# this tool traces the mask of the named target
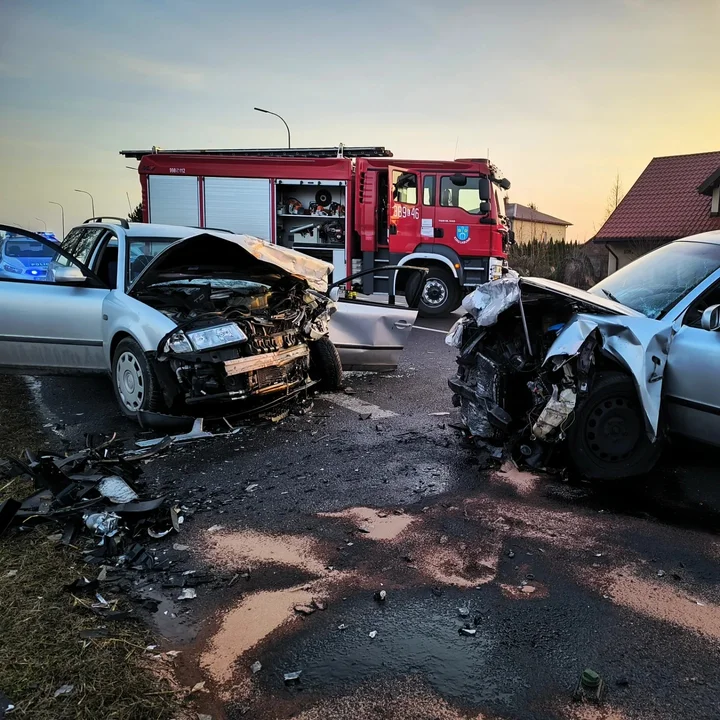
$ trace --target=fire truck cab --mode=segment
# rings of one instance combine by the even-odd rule
[[[336,148],[232,150],[158,150],[120,151],[123,156],[137,159],[142,190],[144,222],[215,228],[252,235],[292,248],[334,264],[333,282],[366,270],[359,282],[364,295],[388,294],[391,298],[406,291],[405,282],[421,282],[418,274],[382,270],[395,265],[426,266],[429,270],[421,293],[407,293],[419,297],[419,312],[425,316],[445,316],[458,307],[463,295],[478,284],[501,277],[508,245],[513,240],[504,213],[502,194],[510,185],[487,160],[426,161],[394,159],[386,148]]]

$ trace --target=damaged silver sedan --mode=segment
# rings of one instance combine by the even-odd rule
[[[252,412],[283,402],[313,386],[333,391],[341,387],[343,366],[392,370],[414,323],[416,311],[364,302],[339,301],[337,289],[329,289],[327,280],[332,266],[318,259],[250,237],[223,232],[95,218],[70,231],[59,247],[31,232],[0,225],[0,231],[22,235],[26,244],[36,245],[45,267],[41,281],[21,276],[0,279],[0,371],[27,374],[60,374],[109,373],[121,411],[128,417],[214,402],[243,401],[235,412]],[[338,321],[333,343],[331,317],[337,312]]]
[[[604,479],[627,477],[648,472],[658,460],[665,440],[674,433],[720,446],[720,285],[720,232],[710,232],[678,240],[647,254],[585,292],[550,280],[512,276],[479,287],[462,302],[468,314],[453,327],[446,341],[459,349],[458,374],[448,381],[469,433],[498,456],[501,447],[516,460],[537,468],[572,466],[586,477]]]

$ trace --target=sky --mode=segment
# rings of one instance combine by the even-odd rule
[[[511,181],[510,202],[535,203],[539,210],[572,222],[568,238],[586,241],[600,227],[616,173],[627,190],[654,156],[720,150],[720,100],[717,53],[720,0],[449,0],[267,0],[260,2],[241,0],[65,0],[0,0],[0,222],[60,232],[60,209],[49,201],[65,206],[66,229],[90,216],[90,199],[74,189],[91,191],[97,214],[123,215],[141,199],[135,164],[117,154],[122,148],[283,147],[287,135],[279,119],[252,111],[256,105],[282,114],[290,125],[294,146],[383,145],[400,158],[489,157]]]

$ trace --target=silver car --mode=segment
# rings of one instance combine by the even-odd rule
[[[495,445],[505,443],[531,466],[542,467],[565,455],[583,475],[596,478],[619,478],[645,473],[657,462],[665,435],[674,433],[720,446],[720,255],[720,232],[714,231],[672,242],[642,257],[586,291],[545,279],[508,277],[491,286],[481,286],[463,302],[469,314],[452,329],[448,342],[460,349],[458,374],[448,381],[471,434]]]
[[[96,218],[72,229],[59,246],[38,234],[0,224],[0,228],[22,242],[25,254],[51,255],[47,276],[31,280],[19,274],[0,275],[0,372],[29,375],[109,373],[122,413],[133,418],[140,411],[163,411],[181,404],[205,403],[209,401],[252,400],[255,407],[288,397],[318,382],[329,390],[339,387],[344,368],[393,370],[415,320],[417,311],[370,302],[338,300],[338,291],[327,288],[328,263],[249,237],[218,231]]]

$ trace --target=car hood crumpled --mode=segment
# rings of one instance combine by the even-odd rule
[[[269,271],[280,271],[285,274],[305,280],[311,288],[320,292],[326,292],[328,287],[328,278],[334,267],[326,262],[284,247],[269,243],[257,237],[213,231],[214,232],[201,232],[178,241],[169,246],[156,255],[137,277],[127,292],[131,295],[156,282],[160,274],[171,270],[175,272],[180,271],[185,266],[189,269],[199,264],[207,264],[218,254],[217,261],[221,263],[223,254],[214,253],[210,258],[209,248],[217,246],[218,240],[240,249],[256,260]]]
[[[593,331],[598,331],[602,341],[602,350],[627,369],[633,378],[642,404],[650,439],[654,440],[658,432],[663,378],[671,342],[675,332],[673,325],[644,317],[639,317],[585,314],[576,314],[568,322],[554,341],[547,354],[545,364],[552,363],[556,369],[578,354],[583,344]]]

